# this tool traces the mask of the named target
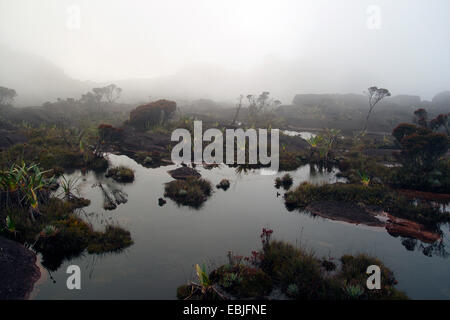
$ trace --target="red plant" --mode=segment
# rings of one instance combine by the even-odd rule
[[[261,241],[264,247],[265,244],[269,244],[271,236],[273,232],[273,230],[264,228],[262,230],[261,236],[260,234]]]

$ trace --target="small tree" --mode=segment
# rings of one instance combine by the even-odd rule
[[[251,94],[247,95],[247,99],[249,103],[249,108],[248,106],[249,114],[249,120],[255,124],[258,119],[259,115],[269,108],[275,108],[282,104],[280,100],[275,100],[270,98],[270,93],[264,90],[260,95],[256,96]]]
[[[447,135],[448,136],[450,136],[449,123],[449,119],[448,114],[440,114],[434,119],[430,121],[429,125],[430,129],[434,131],[438,131],[440,128],[444,128]]]
[[[437,132],[443,128],[443,130],[447,135],[448,136],[450,135],[449,126],[449,121],[448,114],[442,114],[438,115],[435,119],[428,121],[428,114],[426,110],[422,108],[415,111],[414,114],[413,122],[418,125],[422,127],[427,128],[435,132]]]
[[[418,125],[427,128],[428,126],[428,114],[426,110],[422,108],[421,109],[417,109],[414,113],[414,115],[413,122]]]
[[[374,87],[370,87],[366,93],[368,97],[369,106],[368,115],[367,113],[365,124],[362,130],[362,133],[365,133],[367,129],[369,119],[372,112],[375,107],[380,101],[386,97],[392,96],[388,89],[381,88],[377,88],[375,85]]]
[[[438,160],[444,155],[445,155],[448,149],[448,139],[446,135],[433,132],[429,129],[411,124],[403,123],[397,126],[393,131],[393,135],[401,148],[401,152],[398,158],[404,167],[412,172],[420,172],[424,173],[432,171],[437,165]]]
[[[96,106],[99,112],[102,112],[102,103],[105,102],[111,104],[115,102],[119,99],[123,90],[114,84],[109,85],[104,87],[93,88],[92,91],[85,94],[81,96],[81,102],[87,104],[91,106]]]
[[[110,85],[103,87],[98,88],[94,88],[92,91],[98,96],[100,101],[104,100],[109,103],[113,103],[120,98],[121,92],[122,94],[122,89],[114,84],[110,84]]]
[[[0,87],[0,105],[7,105],[12,104],[14,100],[17,95],[16,91],[13,89],[8,88],[4,87]]]

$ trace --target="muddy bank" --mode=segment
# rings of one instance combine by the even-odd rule
[[[316,202],[306,207],[306,210],[313,214],[329,219],[337,221],[341,221],[354,224],[361,224],[376,227],[384,227],[390,235],[395,237],[399,236],[417,239],[425,243],[433,243],[441,239],[441,235],[433,231],[428,229],[423,225],[419,223],[405,219],[398,218],[387,213],[378,208],[370,206],[365,206],[351,203],[335,201],[325,201],[321,202]]]
[[[118,144],[119,149],[125,153],[128,152],[135,152],[139,151],[144,152],[150,152],[157,151],[163,153],[167,153],[167,147],[175,144],[170,141],[170,135],[161,133],[152,133],[142,132],[135,129],[129,126],[125,126],[123,129],[123,136],[121,141],[119,145]]]
[[[34,284],[40,277],[40,271],[36,264],[36,255],[31,251],[27,249],[22,245],[18,243],[2,237],[0,237],[0,300],[15,300],[28,299],[29,295],[33,289]]]
[[[330,201],[323,201],[314,203],[306,207],[306,210],[316,215],[333,220],[341,221],[356,224],[364,224],[364,225],[381,227],[385,225],[385,223],[375,217],[376,216],[375,212],[380,211],[375,208],[368,208],[364,206],[360,206],[356,204],[344,202]]]

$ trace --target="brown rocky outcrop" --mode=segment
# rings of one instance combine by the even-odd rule
[[[433,243],[441,239],[441,236],[437,233],[426,229],[425,226],[419,223],[408,220],[395,217],[391,215],[387,214],[389,219],[386,223],[386,229],[388,233],[394,236],[400,236],[405,237],[414,238],[426,243]]]
[[[138,129],[143,130],[147,129],[152,126],[164,122],[172,116],[176,110],[176,102],[168,100],[163,99],[153,102],[139,106],[130,112],[129,124]]]

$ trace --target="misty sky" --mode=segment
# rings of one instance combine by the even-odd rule
[[[113,81],[121,79],[151,77],[163,77],[175,74],[184,75],[185,79],[207,77],[212,84],[216,75],[228,79],[225,83],[237,82],[245,90],[268,90],[283,97],[304,92],[360,92],[372,84],[389,88],[395,94],[417,94],[429,99],[437,92],[450,89],[450,0],[387,0],[383,1],[347,0],[279,0],[275,1],[223,0],[168,0],[162,1],[140,0],[27,0],[0,0],[0,44],[15,49],[39,55],[51,61],[76,80]],[[368,5],[377,5],[381,10],[381,22],[379,29],[368,28]],[[74,5],[80,9],[80,26],[73,25]],[[238,92],[235,87],[230,94]]]

